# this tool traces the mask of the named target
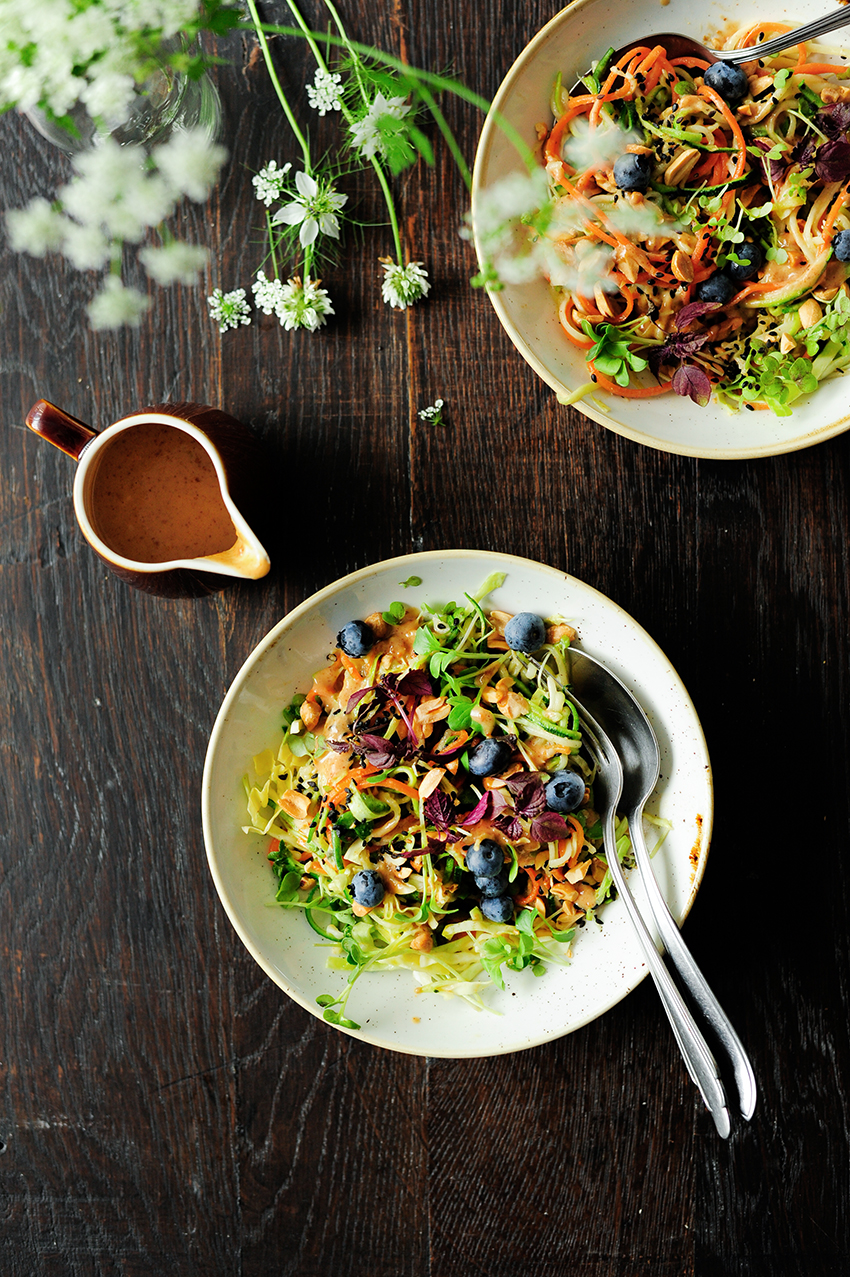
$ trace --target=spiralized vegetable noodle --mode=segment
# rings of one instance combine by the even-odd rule
[[[693,57],[669,57],[664,46],[635,45],[614,61],[609,50],[574,93],[557,83],[551,103],[555,119],[541,151],[553,200],[545,229],[556,263],[551,275],[565,338],[586,352],[589,379],[573,398],[601,390],[633,399],[675,392],[705,405],[713,394],[728,409],[766,409],[787,416],[794,401],[850,366],[850,291],[847,280],[850,251],[850,87],[844,83],[850,72],[841,60],[802,45],[759,59],[758,41],[791,28],[764,22],[735,31],[723,48],[753,48],[753,59],[743,65],[743,96],[712,86],[708,63]]]
[[[303,911],[328,951],[328,966],[348,974],[342,994],[319,999],[330,1022],[357,1027],[344,1013],[352,983],[364,972],[410,968],[422,992],[457,995],[481,1007],[480,991],[493,981],[504,987],[504,971],[568,963],[574,938],[611,894],[611,878],[602,848],[602,828],[593,804],[594,767],[583,752],[579,716],[564,690],[569,678],[568,653],[576,632],[562,618],[549,619],[532,668],[523,653],[510,650],[504,635],[510,614],[483,610],[478,597],[421,612],[397,603],[365,620],[372,641],[362,656],[348,656],[339,646],[307,690],[285,708],[281,741],[255,758],[244,783],[249,817],[245,831],[266,836],[280,906]],[[559,810],[548,786],[566,773],[577,795],[572,810]],[[499,874],[482,880],[474,858],[495,845]],[[619,856],[631,850],[624,821],[616,829]],[[504,920],[489,915],[488,895],[500,898]],[[481,746],[497,763],[481,774]],[[363,903],[359,891],[378,892]]]

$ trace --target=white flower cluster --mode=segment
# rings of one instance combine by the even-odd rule
[[[319,67],[315,73],[313,84],[307,84],[307,93],[310,106],[322,116],[332,111],[340,111],[342,107],[339,97],[339,87],[342,83],[342,76],[337,73],[330,73]]]
[[[112,129],[127,118],[136,90],[135,72],[139,62],[139,36],[170,38],[193,23],[198,13],[197,0],[90,0],[89,4],[67,0],[0,0],[0,107],[16,106],[25,111],[39,105],[62,118],[80,101],[91,115]]]
[[[388,259],[380,259],[385,274],[382,283],[382,299],[393,308],[405,309],[426,296],[431,286],[422,262],[410,262],[404,267]]]
[[[437,425],[442,424],[442,410],[444,406],[444,402],[442,398],[438,398],[433,405],[419,410],[418,415],[421,420]]]
[[[241,288],[224,293],[217,287],[207,299],[211,318],[219,324],[220,333],[241,325],[246,326],[251,324],[250,308],[247,302],[245,290]]]
[[[7,211],[6,220],[12,248],[40,257],[53,250],[63,253],[78,270],[100,269],[110,262],[114,269],[119,264],[123,242],[140,243],[148,229],[166,220],[184,195],[198,202],[205,200],[226,156],[224,149],[212,142],[205,128],[177,133],[148,154],[142,147],[121,146],[111,138],[74,158],[75,177],[59,191],[55,205],[38,196],[24,209]],[[207,249],[174,241],[162,248],[147,247],[138,254],[149,274],[162,285],[178,282],[194,283],[208,260]],[[93,305],[90,314],[97,327],[111,327],[139,320],[128,312],[128,292],[113,275]]]
[[[286,176],[292,167],[291,163],[286,163],[281,170],[273,159],[252,178],[252,183],[255,189],[256,198],[268,208],[277,199],[281,197],[283,186]]]
[[[278,279],[269,280],[261,270],[252,286],[257,307],[266,315],[275,314],[286,331],[301,328],[311,332],[325,324],[328,315],[333,315],[334,311],[327,291],[319,286],[319,281],[307,280],[303,282],[297,276],[285,283]]]
[[[386,155],[386,140],[382,132],[381,120],[401,120],[407,115],[411,108],[402,97],[385,98],[383,94],[378,92],[362,119],[353,123],[350,127],[351,141],[362,158],[368,160]]]

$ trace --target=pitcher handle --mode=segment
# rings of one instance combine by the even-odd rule
[[[42,398],[31,408],[26,418],[26,423],[32,430],[75,460],[79,460],[83,448],[93,439],[97,437],[97,433],[84,423]]]

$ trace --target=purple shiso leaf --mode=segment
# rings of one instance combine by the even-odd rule
[[[487,790],[483,794],[472,810],[457,822],[461,827],[468,828],[489,816],[492,810],[493,802],[493,796],[492,791]]]
[[[400,752],[396,743],[378,735],[364,733],[359,736],[356,748],[363,753],[367,762],[376,767],[383,768],[390,766],[398,760]]]
[[[351,751],[354,747],[354,743],[350,740],[338,741],[327,740],[326,745],[332,750],[339,753],[346,753]]]
[[[522,826],[518,817],[507,811],[502,811],[493,817],[491,823],[502,832],[510,839],[516,839],[522,834]]]
[[[398,693],[402,695],[413,695],[421,697],[428,697],[434,695],[434,686],[431,678],[426,670],[410,670],[398,681],[397,688]]]
[[[523,787],[515,792],[514,797],[515,807],[517,814],[530,819],[540,814],[546,806],[545,792],[542,783],[536,779],[526,783]]]
[[[815,163],[815,174],[822,182],[842,182],[850,176],[850,143],[840,140],[832,140],[820,146]]]
[[[675,317],[674,324],[677,331],[682,332],[696,319],[705,314],[719,309],[719,303],[715,302],[693,301],[682,307]]]
[[[530,782],[540,780],[540,773],[536,771],[522,771],[514,773],[506,779],[505,784],[507,789],[512,793],[516,793],[522,790],[524,786]]]
[[[829,105],[815,117],[813,123],[825,135],[830,138],[841,139],[850,129],[850,102],[840,102]]]
[[[370,685],[359,690],[351,695],[347,703],[346,708],[346,712],[351,712],[354,707],[367,695],[372,692],[380,695],[381,689],[376,685]]]
[[[673,334],[659,347],[655,347],[649,352],[648,361],[654,374],[658,376],[662,364],[670,362],[675,359],[683,359],[699,351],[709,339],[709,334]]]
[[[568,837],[570,830],[563,816],[550,811],[545,811],[534,819],[531,824],[530,831],[531,837],[540,842],[557,841]]]
[[[455,809],[453,801],[447,793],[438,789],[426,798],[423,805],[423,809],[426,819],[441,831],[447,831],[454,822]]]
[[[699,406],[703,407],[707,405],[711,396],[711,383],[705,372],[693,365],[683,364],[674,374],[672,381],[672,388],[677,395],[688,397]]]

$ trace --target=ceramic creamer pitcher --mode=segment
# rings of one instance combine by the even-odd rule
[[[170,597],[195,597],[215,592],[237,579],[261,579],[270,569],[269,557],[244,517],[266,468],[258,440],[244,425],[218,409],[192,403],[159,404],[122,418],[99,433],[45,400],[39,400],[26,417],[27,426],[78,462],[73,493],[75,513],[84,537],[112,571],[130,584],[149,593]]]

